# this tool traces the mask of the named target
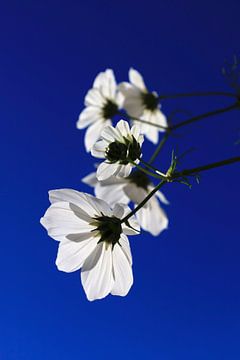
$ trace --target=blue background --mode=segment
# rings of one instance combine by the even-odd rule
[[[47,190],[68,187],[90,192],[92,190],[81,183],[81,178],[92,171],[94,159],[85,152],[83,145],[84,131],[76,130],[76,121],[83,106],[83,99],[97,73],[109,67],[114,69],[118,81],[127,80],[128,67],[133,66],[142,72],[149,87],[161,93],[192,91],[229,90],[220,72],[225,59],[231,60],[233,53],[239,54],[239,18],[240,4],[238,0],[208,1],[173,0],[169,1],[150,0],[146,1],[10,1],[1,2],[0,21],[1,54],[0,61],[1,174],[1,241],[0,360],[77,359],[158,359],[165,360],[240,359],[240,322],[239,165],[234,165],[202,174],[200,186],[195,183],[191,191],[184,185],[172,184],[163,189],[171,204],[166,208],[170,221],[169,229],[156,239],[146,233],[130,238],[134,260],[134,285],[126,298],[111,297],[91,303],[87,301],[79,280],[79,273],[67,274],[57,271],[55,264],[57,245],[39,224],[39,220],[48,206]],[[181,167],[195,166],[237,155],[240,147],[233,144],[239,138],[239,112],[231,113],[200,122],[179,130],[165,148],[155,165],[165,169],[169,162],[171,150],[175,148],[180,153],[193,148],[184,158]],[[183,111],[174,118],[174,123],[190,116],[230,104],[233,100],[226,98],[192,98],[179,101],[163,101],[163,111],[168,114],[177,109]],[[153,152],[153,146],[145,141],[145,159]]]

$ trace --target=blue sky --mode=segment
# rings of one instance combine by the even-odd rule
[[[81,182],[81,178],[93,170],[93,159],[85,151],[83,145],[84,131],[76,130],[76,121],[83,106],[84,96],[97,73],[107,68],[113,68],[118,81],[127,80],[128,69],[132,66],[142,72],[148,86],[162,94],[171,92],[212,91],[230,91],[220,72],[223,62],[239,52],[239,18],[240,4],[238,0],[208,1],[120,1],[97,0],[84,2],[71,1],[8,1],[0,5],[1,48],[0,67],[1,163],[2,170],[1,183],[2,224],[1,249],[1,293],[0,360],[76,359],[157,359],[166,360],[239,359],[240,303],[239,224],[239,166],[235,165],[202,174],[200,185],[194,184],[192,191],[180,184],[167,185],[164,191],[171,204],[166,209],[170,222],[169,229],[156,239],[146,233],[130,239],[134,260],[134,285],[126,298],[111,297],[91,303],[87,301],[80,282],[79,273],[67,274],[57,271],[55,264],[57,245],[38,223],[48,205],[47,190],[66,187],[89,192],[93,191]],[[239,154],[239,146],[233,145],[239,138],[239,112],[235,111],[179,130],[169,142],[156,163],[160,168],[166,168],[173,148],[180,153],[192,149],[183,159],[182,168],[200,165]],[[162,108],[166,115],[177,109],[182,111],[173,121],[180,121],[189,116],[230,104],[231,100],[223,98],[191,98],[183,100],[163,101]],[[149,142],[145,147],[146,157],[154,150]]]

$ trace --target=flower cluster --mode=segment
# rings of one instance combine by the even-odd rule
[[[41,219],[41,224],[48,230],[48,235],[59,242],[56,264],[58,269],[65,272],[71,272],[81,269],[81,281],[86,294],[89,300],[101,299],[109,294],[123,296],[127,294],[133,282],[131,251],[127,235],[135,235],[140,233],[140,228],[156,236],[168,227],[168,218],[160,203],[169,204],[163,193],[156,189],[149,175],[158,175],[143,162],[142,148],[144,136],[154,144],[158,143],[159,132],[164,132],[168,125],[165,115],[161,112],[158,94],[148,90],[140,73],[133,69],[129,70],[129,82],[124,82],[117,84],[112,70],[108,69],[99,74],[94,81],[93,86],[85,96],[85,108],[80,114],[77,124],[78,129],[88,128],[85,135],[85,148],[93,157],[104,160],[97,165],[96,171],[84,177],[82,181],[94,188],[95,196],[69,189],[53,190],[49,192],[49,198],[51,205]],[[115,119],[120,116],[126,120],[120,120],[113,126]],[[133,204],[132,209],[128,206]]]

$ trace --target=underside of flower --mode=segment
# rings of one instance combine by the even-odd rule
[[[106,103],[103,107],[102,112],[104,119],[110,119],[115,116],[118,112],[118,108],[117,104],[113,102],[114,101],[108,99]]]
[[[115,244],[119,242],[120,236],[122,232],[121,220],[119,218],[104,216],[104,215],[100,217],[96,217],[94,222],[91,224],[97,227],[92,231],[94,231],[98,230],[100,234],[100,239],[97,243],[104,242],[105,242],[112,245],[112,249],[113,249]]]
[[[149,186],[151,182],[149,178],[146,174],[139,170],[132,172],[128,177],[128,178],[130,182],[135,184],[136,186],[145,189],[143,190],[148,190],[148,186]]]
[[[145,105],[146,109],[153,111],[157,109],[158,107],[159,101],[157,95],[156,95],[153,93],[145,92],[147,93],[142,93],[142,97],[144,105]]]
[[[141,155],[141,149],[140,145],[136,140],[134,136],[133,135],[131,140],[130,140],[125,137],[125,139],[124,137],[125,143],[120,143],[122,142],[117,141],[110,143],[107,149],[106,154],[106,158],[112,163],[119,162],[124,165],[128,164],[129,162],[133,162],[137,160]]]

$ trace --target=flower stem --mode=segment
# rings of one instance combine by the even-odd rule
[[[158,169],[152,166],[151,165],[140,158],[139,157],[140,162],[141,162],[147,167],[159,175],[163,178],[166,178],[166,175],[158,170]]]
[[[162,149],[167,140],[170,135],[170,133],[168,130],[164,135],[154,152],[150,159],[148,163],[150,164],[154,162],[155,159]]]
[[[121,223],[123,223],[125,222],[131,217],[140,209],[144,206],[151,197],[165,184],[165,181],[163,180],[145,197],[145,198],[139,205],[128,214],[121,220]]]
[[[140,165],[133,162],[130,162],[140,170],[148,175],[158,179],[161,179],[165,176],[159,175],[161,174],[157,175],[156,173],[153,173],[146,169],[140,166]]]
[[[198,167],[181,171],[180,172],[176,172],[173,174],[172,174],[170,178],[173,179],[177,179],[183,176],[187,176],[192,175],[197,173],[215,168],[220,167],[227,165],[234,164],[232,163],[240,162],[240,157],[235,157],[228,159],[224,160]]]
[[[227,112],[235,109],[239,108],[239,104],[237,103],[235,103],[229,106],[212,111],[202,114],[198,115],[184,121],[172,126],[170,126],[170,130],[175,130],[179,128],[187,125],[200,120],[213,116]]]
[[[169,176],[167,180],[161,180],[161,181],[145,198],[141,203],[121,220],[121,224],[125,222],[139,210],[143,207],[152,196],[166,183],[175,180],[184,176],[188,176],[191,175],[204,171],[223,166],[232,164],[238,162],[240,162],[240,157],[234,157],[232,158],[217,162],[194,168],[181,171],[182,172],[176,172]]]
[[[236,94],[227,92],[223,92],[215,91],[213,92],[200,92],[186,93],[182,93],[170,94],[160,95],[159,98],[160,100],[165,99],[170,99],[186,97],[196,97],[219,96],[232,97],[236,98],[237,97]]]
[[[178,124],[166,127],[160,125],[155,123],[150,122],[125,114],[128,118],[138,122],[146,124],[150,126],[153,126],[166,131],[169,132],[173,131],[179,128],[187,125],[200,120],[213,116],[227,112],[235,109],[239,109],[240,107],[239,103],[237,102],[227,107],[226,107],[218,109],[205,113],[192,117],[179,123]]]

